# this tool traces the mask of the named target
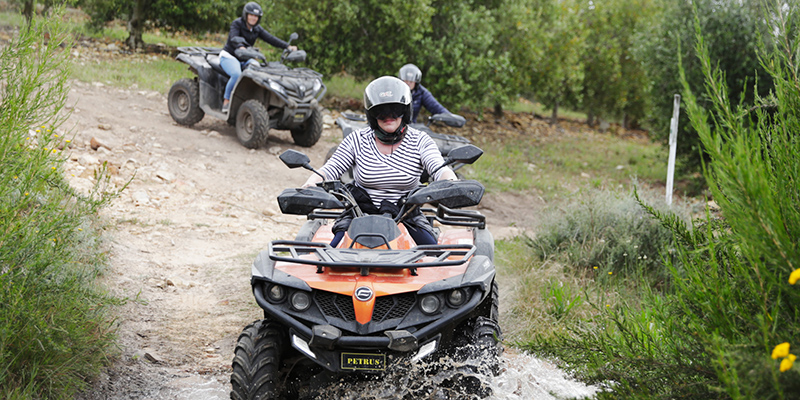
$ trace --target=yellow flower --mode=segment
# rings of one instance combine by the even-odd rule
[[[800,268],[798,269],[797,269],[791,273],[789,279],[789,283],[793,285],[800,279]]]
[[[593,269],[595,269],[595,270],[599,268],[596,266],[594,266]]]
[[[52,152],[53,153],[55,153],[53,154],[57,153],[57,149],[53,149]]]
[[[794,362],[796,358],[797,357],[793,354],[789,354],[788,357],[784,358],[781,362],[780,367],[780,372],[784,372],[792,368]]]
[[[72,141],[70,140],[65,140],[66,143],[70,143]]]
[[[772,352],[772,356],[771,354],[772,359],[775,359],[787,357],[789,354],[790,349],[790,345],[787,341],[778,345],[776,345]]]
[[[610,272],[607,273],[610,275],[612,275],[614,273],[610,271]]]

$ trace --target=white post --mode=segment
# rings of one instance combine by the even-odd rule
[[[667,177],[666,190],[666,204],[671,205],[672,201],[673,185],[675,164],[677,141],[678,117],[679,119],[680,100],[681,96],[678,94],[674,94],[673,114],[670,126],[669,147],[669,153]]]

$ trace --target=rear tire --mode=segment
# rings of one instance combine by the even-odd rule
[[[291,134],[295,143],[299,146],[306,147],[310,147],[317,143],[321,136],[322,130],[322,113],[318,107],[312,107],[311,114],[307,120],[297,128],[291,129]]]
[[[256,149],[267,142],[269,130],[269,120],[266,108],[257,100],[252,99],[246,101],[239,107],[236,118],[236,131],[237,137],[242,145],[251,149]]]
[[[263,400],[276,399],[281,396],[280,377],[280,369],[282,352],[283,330],[281,326],[268,320],[261,320],[248,325],[239,336],[232,365],[233,370],[230,381],[232,386],[230,397],[234,400],[252,400],[259,399]]]
[[[194,79],[182,78],[171,86],[168,96],[168,107],[171,117],[179,124],[189,126],[193,125],[203,119],[205,112],[200,108],[199,101],[199,83]]]

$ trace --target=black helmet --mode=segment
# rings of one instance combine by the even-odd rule
[[[385,144],[394,144],[400,141],[411,118],[412,110],[412,99],[410,90],[407,84],[398,78],[388,76],[384,76],[374,80],[367,85],[364,94],[364,103],[369,124],[378,139]],[[383,115],[402,116],[401,124],[395,132],[386,132],[378,126],[377,118]]]
[[[259,17],[255,25],[258,25],[263,14],[262,8],[258,3],[254,2],[248,2],[244,7],[242,13],[242,18],[246,24],[247,20],[247,15],[250,14],[255,15]]]
[[[422,77],[422,73],[420,69],[415,65],[410,63],[401,67],[398,74],[399,78],[405,81],[411,81],[416,83],[420,83]]]

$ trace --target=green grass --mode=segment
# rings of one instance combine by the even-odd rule
[[[327,94],[335,97],[356,99],[360,102],[363,97],[364,89],[368,82],[358,81],[351,76],[338,74],[325,77],[325,83],[328,89]]]
[[[588,131],[574,136],[564,136],[554,140],[520,139],[513,143],[477,143],[486,152],[477,163],[466,169],[468,177],[483,182],[487,190],[497,192],[535,190],[546,199],[562,197],[581,188],[617,188],[627,185],[635,178],[644,183],[658,183],[666,180],[667,156],[659,145],[643,141],[633,141],[609,135],[600,135]]]
[[[152,55],[152,56],[100,61],[76,61],[73,78],[86,82],[99,82],[111,86],[129,89],[151,90],[166,94],[174,82],[183,77],[191,77],[192,73],[188,69],[187,65],[162,55]]]
[[[547,117],[549,118],[552,114],[552,109],[547,108],[539,102],[533,102],[523,98],[519,98],[518,101],[505,105],[506,108],[510,111],[520,113],[531,113]],[[587,114],[563,108],[559,108],[558,117],[561,118],[565,118],[575,120],[587,120]]]

